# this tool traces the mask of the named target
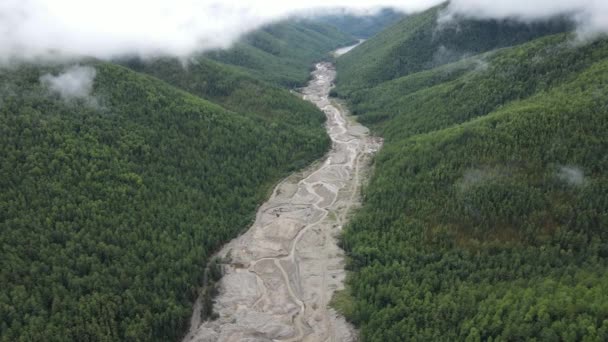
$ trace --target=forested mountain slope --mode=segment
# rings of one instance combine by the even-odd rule
[[[230,110],[248,114],[258,119],[270,122],[275,126],[298,128],[293,134],[311,134],[304,127],[314,128],[315,139],[322,140],[326,138],[321,129],[325,117],[318,115],[318,109],[311,104],[300,99],[284,89],[254,78],[248,73],[236,67],[219,63],[204,57],[198,57],[191,60],[187,66],[182,65],[178,60],[166,58],[142,61],[132,60],[124,63],[134,70],[152,75],[170,84],[218,104]]]
[[[327,149],[327,140],[322,127],[323,115],[306,104],[284,99],[278,100],[283,107],[273,113],[230,111],[150,77],[113,64],[91,61],[80,67],[93,70],[94,82],[91,93],[69,98],[50,89],[47,79],[70,71],[66,66],[45,67],[25,65],[0,70],[0,189],[0,245],[3,251],[0,261],[0,341],[130,340],[163,341],[178,339],[185,330],[207,257],[218,247],[248,225],[257,205],[266,195],[272,183],[287,173],[319,157]],[[227,108],[240,108],[239,104],[226,103]]]
[[[321,22],[335,27],[342,32],[348,33],[358,38],[362,38],[366,39],[373,36],[406,16],[402,13],[389,8],[384,8],[375,13],[364,15],[359,15],[346,11],[330,15],[323,16],[315,19],[315,21]]]
[[[219,62],[237,66],[256,78],[283,86],[290,87],[301,86],[308,80],[310,69],[313,63],[326,57],[328,53],[336,48],[347,45],[355,41],[355,38],[348,34],[339,31],[333,26],[321,23],[303,20],[291,20],[267,26],[248,35],[233,47],[227,50],[222,50],[209,53],[206,56]]]
[[[335,305],[360,327],[363,341],[442,340],[608,340],[608,234],[607,168],[608,122],[608,39],[582,43],[569,33],[543,37],[516,46],[493,50],[488,47],[504,45],[481,41],[484,53],[435,67],[404,68],[406,77],[395,77],[394,70],[387,72],[386,83],[379,73],[361,73],[350,68],[370,57],[369,48],[393,50],[386,35],[402,28],[392,27],[339,60],[339,93],[350,102],[360,119],[385,139],[385,146],[376,159],[374,175],[364,194],[364,204],[345,231],[342,242],[350,257],[349,267],[354,271],[348,282],[348,290],[335,299]],[[424,55],[432,44],[421,35],[417,44]],[[390,58],[408,58],[419,51],[413,46],[411,51]],[[401,33],[405,36],[418,34],[414,25]],[[426,19],[427,13],[410,17],[410,23]],[[542,30],[527,37],[543,36]]]
[[[352,51],[337,62],[339,87],[336,91],[345,94],[357,89],[364,88],[413,73],[434,68],[472,55],[502,47],[514,45],[549,34],[563,32],[572,27],[568,21],[556,19],[548,22],[532,23],[523,23],[507,20],[463,20],[446,22],[439,20],[445,5],[440,5],[422,13],[406,17]]]

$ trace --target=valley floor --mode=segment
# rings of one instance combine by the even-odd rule
[[[305,99],[316,105],[327,114],[327,130],[334,145],[324,161],[286,179],[276,187],[270,199],[260,207],[255,223],[247,232],[224,247],[219,256],[228,262],[224,267],[224,276],[220,282],[220,292],[214,308],[220,319],[203,323],[198,319],[199,311],[195,309],[191,330],[184,341],[272,341],[348,341],[354,339],[354,329],[328,305],[334,291],[342,289],[345,276],[343,252],[337,245],[337,237],[351,208],[358,203],[359,189],[371,157],[381,146],[380,140],[370,136],[367,129],[349,118],[344,108],[330,100],[329,95],[336,72],[330,63],[318,63],[313,74],[313,79],[302,92]]]

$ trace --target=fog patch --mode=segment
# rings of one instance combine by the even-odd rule
[[[474,68],[473,71],[479,73],[484,72],[488,70],[490,66],[490,63],[484,57],[480,56],[473,59]]]
[[[474,168],[476,169],[469,169],[464,172],[462,178],[458,180],[456,184],[457,188],[461,191],[465,191],[474,186],[478,185],[487,181],[495,177],[492,171],[487,169],[480,169]]]
[[[40,77],[40,83],[44,86],[48,88],[51,92],[59,94],[61,98],[67,101],[82,99],[92,103],[96,102],[92,95],[93,87],[96,75],[96,71],[94,67],[76,65],[65,70],[64,72],[57,75],[47,74]]]
[[[557,173],[558,178],[563,181],[570,185],[575,186],[580,186],[584,185],[585,181],[585,177],[584,173],[582,169],[576,166],[560,166]]]
[[[471,189],[485,184],[489,182],[498,181],[502,181],[510,179],[516,174],[521,172],[521,169],[513,165],[496,165],[492,166],[482,166],[474,168],[470,168],[464,171],[462,177],[456,181],[455,185],[458,190],[465,192]]]
[[[443,45],[440,45],[433,55],[433,66],[439,66],[455,62],[462,59],[466,58],[470,56],[470,54],[465,52],[461,52],[450,49]]]
[[[260,0],[245,1],[241,0],[93,0],[84,1],[62,0],[1,0],[0,5],[0,64],[13,60],[35,62],[39,61],[60,60],[69,57],[92,57],[107,60],[128,56],[134,56],[147,58],[168,56],[173,57],[187,57],[200,52],[226,48],[248,33],[269,24],[298,16],[339,11],[357,14],[372,14],[386,7],[393,7],[406,12],[425,10],[443,0],[367,0],[363,1],[331,0],[290,1]]]
[[[254,0],[250,1],[234,0],[95,0],[83,1],[61,0],[1,0],[0,5],[0,64],[12,60],[35,62],[89,56],[107,60],[125,56],[156,57],[162,56],[187,57],[199,52],[228,47],[248,33],[266,25],[295,16],[335,13],[371,14],[382,8],[391,7],[407,13],[420,11],[439,4],[444,0],[367,0],[363,1],[339,0],[280,1],[272,0]],[[513,19],[523,21],[545,20],[557,16],[567,16],[577,22],[579,34],[586,37],[608,32],[608,0],[514,0],[506,1],[484,0],[451,0],[440,20],[450,19],[456,16],[481,19]]]
[[[485,19],[509,19],[524,22],[530,22],[548,20],[558,17],[566,17],[574,21],[577,25],[577,32],[580,39],[589,40],[608,33],[608,1],[602,0],[521,0],[500,1],[466,0],[452,0],[437,20],[441,23],[451,22],[460,18]]]

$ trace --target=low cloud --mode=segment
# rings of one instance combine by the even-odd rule
[[[440,0],[313,0],[304,1],[260,0],[245,1],[241,0],[102,0],[75,1],[70,0],[1,0],[0,5],[0,64],[16,60],[41,61],[87,56],[105,59],[133,55],[142,57],[153,56],[165,56],[187,57],[196,52],[228,47],[243,35],[264,25],[296,15],[327,14],[344,7],[350,13],[366,13],[382,7],[392,7],[405,12],[421,11],[444,2]],[[514,0],[506,1],[484,0],[452,0],[446,12],[446,17],[457,15],[478,18],[511,18],[523,20],[545,19],[557,15],[570,15],[579,22],[581,32],[589,33],[608,32],[608,0]]]
[[[60,95],[62,99],[67,101],[77,99],[93,100],[91,94],[93,90],[94,81],[96,76],[96,71],[93,67],[87,66],[72,66],[59,75],[55,75],[47,74],[40,77],[40,82],[50,90]]]
[[[573,166],[560,166],[558,172],[558,178],[567,183],[574,186],[581,186],[584,184],[585,180],[584,172],[579,167]]]
[[[522,21],[546,20],[558,16],[565,16],[574,20],[578,25],[579,33],[586,36],[608,33],[608,1],[604,0],[513,0],[505,1],[483,0],[452,0],[440,20],[449,20],[456,16],[481,19],[512,19]]]
[[[1,0],[0,5],[0,61],[23,60],[34,61],[86,56],[108,59],[129,55],[136,55],[141,57],[166,55],[171,56],[186,57],[196,52],[228,47],[243,35],[264,25],[298,14],[318,13],[343,7],[356,12],[363,13],[370,9],[388,6],[395,7],[405,11],[419,11],[436,4],[441,0],[368,0],[364,1],[328,0],[290,1],[266,0],[249,1],[237,0],[90,0],[84,1],[62,0]]]
[[[440,45],[433,55],[433,61],[432,59],[433,66],[438,66],[443,65],[454,62],[460,60],[469,56],[469,54],[465,52],[461,52],[450,49],[443,45]]]

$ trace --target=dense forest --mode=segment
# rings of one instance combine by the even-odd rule
[[[136,71],[152,75],[174,86],[193,94],[216,103],[229,110],[249,114],[260,119],[272,121],[274,125],[287,126],[295,128],[299,125],[320,126],[319,115],[304,115],[318,111],[313,105],[298,98],[285,89],[258,80],[236,67],[219,63],[204,57],[199,57],[192,60],[185,69],[177,59],[164,58],[143,61],[139,60],[132,60],[125,62],[126,66]],[[296,130],[296,134],[306,133],[304,131]]]
[[[257,207],[280,178],[320,157],[330,147],[321,111],[286,90],[306,83],[312,64],[359,37],[372,37],[337,61],[338,77],[334,94],[346,100],[358,119],[386,141],[374,162],[374,173],[363,191],[363,206],[353,216],[339,241],[348,254],[347,288],[336,295],[332,304],[360,329],[361,341],[508,341],[513,340],[608,341],[608,145],[608,37],[582,41],[566,18],[524,24],[511,20],[438,20],[445,4],[409,17],[389,10],[363,19],[341,14],[310,20],[292,20],[270,25],[248,35],[230,49],[199,54],[188,59],[122,59],[111,62],[88,59],[46,65],[18,64],[0,70],[0,341],[176,341],[185,333],[209,256],[250,224]]]
[[[351,271],[347,288],[334,299],[334,305],[361,328],[362,341],[445,340],[487,341],[528,340],[569,341],[602,341],[608,339],[608,236],[606,232],[608,225],[608,157],[608,39],[581,42],[573,33],[550,34],[568,25],[562,21],[518,27],[512,22],[460,21],[459,27],[478,29],[447,33],[455,43],[467,39],[458,57],[433,65],[410,59],[411,55],[435,56],[446,52],[447,41],[439,45],[425,34],[435,21],[435,9],[401,21],[337,61],[339,74],[337,94],[346,98],[361,121],[385,138],[385,146],[375,160],[375,173],[364,191],[364,205],[346,229],[341,241],[349,256],[348,266]],[[520,32],[509,39],[505,41],[502,32]],[[379,64],[364,65],[370,58]]]
[[[422,13],[407,17],[378,34],[339,60],[338,91],[346,94],[360,88],[368,88],[390,80],[459,60],[465,57],[496,49],[521,43],[549,34],[564,32],[572,27],[572,23],[565,19],[556,18],[545,22],[522,23],[510,20],[489,20],[485,21],[463,20],[446,22],[440,21],[442,10],[446,4],[430,9]]]
[[[232,67],[201,56],[183,65],[172,59],[119,61],[122,65],[86,59],[74,64],[44,66],[23,64],[0,69],[0,244],[0,341],[177,341],[185,331],[209,255],[249,225],[258,206],[278,179],[320,157],[330,144],[323,128],[324,114],[285,90],[251,77],[265,68],[284,68],[295,84],[306,80],[311,61],[352,39],[346,34],[337,34],[321,24],[288,27],[307,37],[316,28],[310,40],[323,39],[321,45],[302,47],[315,50],[293,62],[278,66],[279,60],[264,60],[265,66]],[[75,71],[85,70],[92,83],[86,92],[52,83]],[[280,56],[282,61],[291,61],[292,55]],[[272,83],[283,83],[270,75]],[[289,42],[300,37],[283,37]]]
[[[346,46],[356,42],[355,38],[349,34],[340,31],[333,26],[324,23],[298,19],[293,19],[281,23],[269,25],[248,35],[233,47],[227,50],[220,50],[208,53],[204,56],[222,63],[236,66],[258,79],[290,88],[303,85],[309,78],[309,74],[314,63],[327,57],[328,52],[342,46]]]

